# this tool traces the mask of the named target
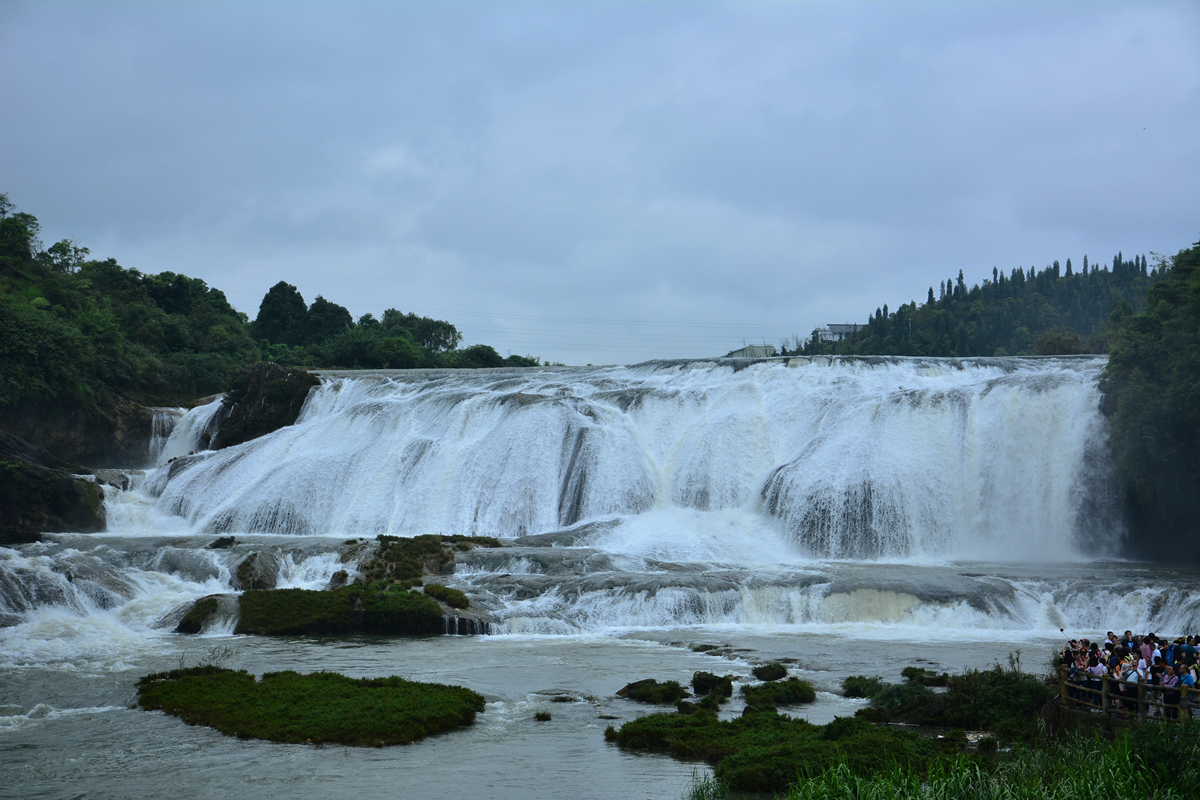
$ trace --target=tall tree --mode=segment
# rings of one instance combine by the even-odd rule
[[[318,295],[309,308],[305,325],[305,332],[304,339],[307,344],[318,344],[349,331],[353,326],[353,318],[347,309]]]
[[[297,346],[303,344],[306,332],[308,309],[302,296],[296,287],[281,280],[268,290],[261,303],[258,314],[253,325],[253,335],[258,339],[264,339],[273,343]]]

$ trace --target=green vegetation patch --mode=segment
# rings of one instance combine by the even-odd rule
[[[1056,688],[1045,684],[1043,680],[1014,668],[1007,669],[998,665],[989,670],[970,670],[960,675],[947,676],[945,694],[935,694],[923,683],[917,682],[888,686],[872,698],[872,707],[882,713],[885,720],[931,725],[941,727],[994,731],[1005,741],[1032,741],[1037,734],[1036,723],[1038,711],[1056,694]],[[903,674],[911,678],[913,674],[907,667]]]
[[[444,603],[452,608],[461,609],[466,609],[469,605],[469,600],[466,594],[459,590],[439,584],[425,584],[423,588],[426,595]]]
[[[257,590],[245,591],[240,597],[240,617],[235,633],[267,635],[376,633],[411,635],[444,633],[443,613],[440,604],[421,593],[381,584],[353,585],[326,591],[293,589]]]
[[[733,691],[732,684],[734,676],[730,675],[721,676],[703,671],[698,671],[693,674],[692,687],[696,695],[702,696],[711,694],[721,698],[731,697]]]
[[[881,677],[851,676],[842,681],[843,695],[848,698],[874,698],[885,690],[888,686]]]
[[[921,667],[914,666],[904,667],[901,674],[906,680],[926,686],[935,687],[943,687],[947,686],[949,679],[948,673],[936,673]]]
[[[747,705],[783,706],[814,702],[816,698],[814,687],[808,682],[793,677],[783,681],[766,683],[756,686],[742,686],[742,692],[745,696]]]
[[[669,681],[661,683],[654,679],[646,679],[628,684],[617,692],[618,696],[644,703],[664,705],[676,703],[691,695],[676,681]]]
[[[138,681],[138,705],[148,710],[161,710],[191,725],[207,725],[228,735],[288,743],[328,743],[363,746],[383,746],[404,744],[473,723],[476,714],[484,710],[485,698],[470,690],[455,686],[413,682],[397,677],[352,679],[336,673],[300,674],[290,671],[263,674],[261,681],[246,673],[210,665],[149,675]]]
[[[814,726],[806,721],[772,713],[758,713],[723,722],[710,714],[658,714],[645,716],[606,731],[606,739],[626,748],[662,752],[684,759],[702,759],[715,767],[716,775],[723,785],[739,791],[776,792],[785,790],[803,769],[816,774],[848,762],[856,774],[868,775],[896,762],[924,772],[942,751],[936,744],[911,733],[877,728],[859,720],[836,720],[828,726]]]
[[[427,573],[437,574],[454,561],[454,552],[468,550],[474,547],[500,548],[501,544],[495,537],[478,537],[428,534],[412,537],[377,536],[379,546],[375,555],[360,566],[360,572],[368,581],[417,582]]]
[[[777,662],[769,664],[757,666],[752,669],[752,673],[755,678],[761,681],[768,682],[780,680],[787,676],[787,668],[782,664]]]
[[[991,767],[983,760],[959,755],[936,761],[924,772],[895,762],[872,774],[856,773],[848,760],[822,772],[803,771],[781,800],[812,800],[830,798],[887,798],[891,800],[927,800],[931,798],[970,798],[974,800],[1006,800],[1010,798],[1038,798],[1042,800],[1065,800],[1084,797],[1120,798],[1145,797],[1166,798],[1191,796],[1200,777],[1200,763],[1194,755],[1200,751],[1200,731],[1194,726],[1159,726],[1152,723],[1107,739],[1073,734],[1039,742],[1038,748],[1018,748]],[[708,786],[706,796],[693,792],[692,796],[721,797]]]

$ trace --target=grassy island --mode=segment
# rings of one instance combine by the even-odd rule
[[[325,743],[362,746],[384,746],[404,744],[473,723],[476,713],[483,712],[485,701],[479,694],[461,687],[408,681],[398,677],[353,679],[336,673],[299,674],[292,671],[268,673],[257,680],[249,673],[210,665],[148,675],[138,682],[138,704],[146,710],[161,710],[190,724],[210,726],[228,735],[287,743]]]

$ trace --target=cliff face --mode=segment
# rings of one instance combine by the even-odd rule
[[[0,431],[0,545],[36,541],[42,531],[92,532],[105,530],[106,522],[102,489],[96,482],[73,476],[80,468],[55,458],[44,450],[19,438]]]
[[[94,403],[45,407],[32,401],[0,408],[0,429],[9,433],[68,462],[94,467],[140,468],[149,460],[149,448],[152,429],[152,414],[145,407],[112,393],[102,394]]]
[[[309,391],[320,382],[318,378],[302,370],[288,368],[269,362],[263,362],[254,365],[236,378],[225,398],[220,414],[217,433],[211,445],[212,449],[221,449],[248,441],[294,423],[299,415]]]

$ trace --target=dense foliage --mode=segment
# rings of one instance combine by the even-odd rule
[[[355,322],[345,308],[319,296],[308,306],[295,287],[281,281],[268,291],[253,322],[231,307],[224,294],[201,280],[170,272],[150,275],[121,267],[114,259],[92,260],[88,249],[66,239],[45,249],[39,239],[40,225],[35,216],[16,211],[6,195],[0,193],[0,407],[19,403],[60,404],[88,402],[106,388],[149,405],[175,403],[224,390],[239,367],[264,359],[307,368],[379,368],[536,366],[539,359],[519,356],[501,357],[491,346],[480,344],[458,350],[463,337],[451,323],[388,309],[379,321],[368,313]]]
[[[809,769],[818,774],[846,763],[855,775],[872,775],[895,763],[923,774],[941,751],[937,744],[912,733],[883,729],[858,719],[838,719],[826,726],[815,726],[802,719],[766,712],[721,721],[715,713],[696,712],[691,714],[663,713],[645,716],[606,731],[606,739],[625,748],[664,752],[681,759],[701,759],[714,766],[719,781],[738,791],[779,792],[795,781],[799,769]]]
[[[1119,734],[1115,739],[1092,738],[1077,734],[1046,740],[1036,748],[1020,748],[1002,759],[993,767],[974,759],[959,757],[945,758],[924,774],[899,763],[890,764],[880,772],[866,775],[856,772],[849,758],[822,773],[800,773],[781,800],[876,800],[1067,800],[1077,798],[1190,798],[1200,774],[1200,730],[1195,726],[1169,728],[1151,724]],[[696,799],[728,796],[723,786],[710,782],[698,785],[689,796]]]
[[[1055,753],[1056,744],[1038,740],[1037,713],[1056,691],[1015,667],[971,671],[948,677],[946,694],[935,693],[921,682],[920,670],[906,684],[884,684],[879,678],[850,677],[845,683],[875,695],[871,708],[822,726],[775,712],[768,707],[772,699],[782,706],[784,698],[771,695],[798,681],[794,679],[744,688],[748,705],[742,716],[727,720],[720,719],[715,705],[696,707],[681,702],[678,713],[663,713],[645,716],[606,731],[606,739],[626,748],[664,752],[681,759],[701,759],[714,766],[717,783],[707,782],[693,796],[716,797],[727,791],[780,792],[791,786],[830,786],[829,776],[863,785],[902,779],[915,785],[939,779],[949,768],[968,769],[985,782],[998,762],[969,746],[964,729],[994,731],[1003,742],[1037,742]],[[932,713],[918,722],[945,733],[933,739],[934,729],[926,728],[924,734],[873,724],[886,707],[898,711],[913,707],[914,701]],[[984,739],[995,749],[996,737]]]
[[[260,681],[250,674],[210,665],[149,675],[138,680],[139,706],[149,710],[160,710],[179,717],[187,723],[208,725],[228,735],[291,743],[331,743],[366,746],[408,744],[428,736],[473,723],[476,713],[483,712],[485,701],[479,694],[461,687],[408,681],[397,677],[352,679],[339,674],[326,672],[303,675],[290,671],[263,674]]]
[[[1130,262],[1117,253],[1110,266],[1090,266],[1085,255],[1082,271],[1075,271],[1069,258],[1064,269],[1057,261],[1042,270],[1015,268],[1009,276],[994,268],[992,279],[968,288],[960,270],[957,278],[941,282],[936,296],[932,286],[923,305],[911,302],[891,311],[884,305],[856,332],[839,341],[823,341],[815,335],[806,342],[795,341],[793,351],[806,354],[952,356],[1052,355],[1107,352],[1110,315],[1119,319],[1141,308],[1148,289],[1163,277],[1160,269],[1148,269],[1145,256],[1137,256]]]
[[[65,240],[43,251],[37,237],[40,227],[33,215],[12,212],[6,196],[0,194],[0,368],[0,407],[26,400],[41,403],[69,403],[89,400],[104,386],[145,403],[220,392],[235,366],[259,359],[259,350],[247,332],[245,317],[231,307],[222,293],[199,280],[169,272],[147,275],[120,267],[114,260],[86,260],[89,251]]]
[[[1200,242],[1163,261],[1165,278],[1150,289],[1143,313],[1120,320],[1111,343],[1110,356],[1101,384],[1111,411],[1110,440],[1128,487],[1132,545],[1139,555],[1163,558],[1196,560],[1193,544],[1200,533],[1200,426]]]

